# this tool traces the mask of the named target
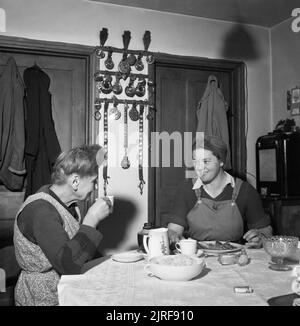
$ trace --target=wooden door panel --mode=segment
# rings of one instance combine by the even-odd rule
[[[161,110],[159,110],[159,118],[157,122],[158,126],[157,132],[167,132],[170,136],[175,131],[179,131],[181,134],[185,129],[185,119],[182,119],[182,116],[174,114],[177,109],[185,110],[185,81],[181,71],[180,70],[172,71],[172,73],[168,74],[166,69],[162,68],[159,81],[157,84],[157,98],[160,99]],[[159,154],[160,162],[157,175],[157,184],[156,201],[160,202],[159,209],[156,213],[156,215],[160,215],[162,219],[168,214],[169,208],[173,199],[174,191],[174,181],[177,173],[182,173],[182,169],[174,167],[174,142],[171,142],[169,152],[161,144],[159,148]],[[165,166],[167,162],[163,159],[166,154],[169,161],[170,167]],[[162,200],[158,200],[159,197]]]
[[[185,91],[185,85],[184,80],[167,78],[162,78],[160,82],[161,84],[161,92],[162,96],[161,100],[161,104],[164,109],[160,111],[160,118],[161,122],[164,127],[163,130],[168,132],[172,132],[174,130],[183,130],[184,128],[183,122],[178,115],[177,117],[174,113],[174,108],[180,108],[184,109],[185,105],[184,101],[185,97],[184,95]],[[167,94],[167,96],[164,95]]]
[[[62,150],[68,149],[72,144],[72,118],[74,114],[72,108],[72,93],[70,92],[70,88],[72,85],[72,71],[62,71],[55,69],[49,71],[49,69],[42,69],[47,73],[51,80],[50,89],[52,104],[52,113],[56,131],[60,145]]]
[[[204,92],[206,86],[206,82],[202,80],[188,80],[187,83],[187,97],[186,118],[186,131],[196,132],[197,124],[196,113],[196,109],[201,98]]]

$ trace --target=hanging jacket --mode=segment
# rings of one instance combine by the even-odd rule
[[[26,88],[26,94],[25,98],[26,108],[25,131],[26,136],[25,149],[25,159],[27,174],[27,183],[25,195],[25,199],[30,195],[36,192],[43,184],[50,184],[52,168],[57,157],[61,151],[55,129],[52,113],[51,95],[49,91],[50,81],[49,76],[36,65],[32,67],[25,69],[24,74],[24,80]]]
[[[23,101],[24,97],[24,84],[21,76],[19,72],[15,61],[13,57],[10,56],[0,78],[0,179],[5,186],[10,190],[22,190],[26,171],[25,169],[24,152],[25,143],[24,120],[24,105]]]
[[[207,85],[204,93],[198,105],[196,114],[198,119],[197,132],[204,132],[205,135],[218,137],[224,141],[227,145],[227,153],[226,162],[224,162],[224,168],[227,170],[231,169],[231,161],[228,126],[227,118],[226,114],[227,108],[227,104],[221,91],[218,85],[218,80],[216,76],[210,75],[208,79]]]

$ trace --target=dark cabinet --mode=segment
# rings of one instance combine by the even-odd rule
[[[277,198],[269,197],[262,197],[263,205],[266,212],[270,215],[272,223],[273,231],[274,235],[287,235],[296,236],[300,238],[300,197],[290,198],[285,198],[275,197]]]

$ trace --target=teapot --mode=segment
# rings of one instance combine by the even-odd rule
[[[159,228],[155,229],[150,229],[148,234],[143,236],[143,245],[149,259],[156,256],[169,255],[170,253],[169,245],[168,230],[167,228]]]

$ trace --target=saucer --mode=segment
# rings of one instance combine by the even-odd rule
[[[195,257],[197,258],[202,256],[204,253],[204,251],[200,249],[199,249],[196,251],[198,252],[192,255],[188,255],[188,256]],[[182,253],[180,252],[176,249],[173,251],[173,254],[177,255]]]
[[[111,256],[112,260],[119,262],[126,263],[134,262],[138,261],[142,259],[144,259],[144,257],[141,253],[129,251],[130,252],[125,252],[117,254],[115,254]]]

